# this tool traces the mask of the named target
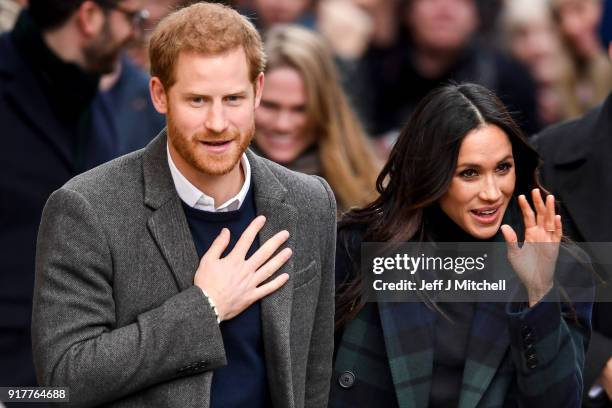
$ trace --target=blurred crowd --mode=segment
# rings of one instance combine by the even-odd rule
[[[603,101],[612,85],[612,68],[606,54],[607,42],[612,38],[608,2],[603,0],[269,0],[236,0],[225,1],[250,17],[263,34],[275,25],[296,24],[318,33],[333,54],[343,88],[369,136],[376,139],[397,131],[402,126],[413,107],[426,93],[439,84],[449,80],[478,82],[495,90],[517,114],[527,134],[532,134],[544,126],[579,116]],[[148,68],[147,40],[156,23],[172,10],[193,2],[189,0],[144,0],[143,7],[147,14],[142,33],[125,47],[130,61],[146,72]],[[0,30],[10,30],[25,0],[0,0]],[[113,77],[102,82],[103,91],[113,86]]]
[[[226,2],[251,19],[264,37],[268,62],[261,106],[256,111],[256,133],[253,147],[259,154],[296,170],[325,177],[335,192],[341,210],[367,203],[376,195],[376,177],[399,132],[417,103],[434,88],[450,81],[479,83],[495,91],[511,110],[527,136],[534,135],[547,126],[581,116],[604,101],[612,89],[612,68],[607,50],[612,37],[612,0],[235,0]],[[1,276],[0,311],[14,310],[4,306],[31,302],[35,234],[45,197],[70,177],[97,164],[145,146],[166,125],[163,117],[154,110],[149,97],[147,43],[154,27],[166,14],[193,1],[185,0],[95,0],[123,12],[131,25],[130,34],[109,33],[81,50],[86,59],[72,61],[84,70],[97,75],[96,89],[91,91],[84,85],[68,94],[56,95],[51,87],[42,92],[55,98],[64,107],[63,98],[72,100],[76,114],[72,119],[76,134],[81,134],[83,111],[98,133],[95,141],[77,145],[73,169],[44,187],[38,204],[32,206],[30,232],[11,235],[32,242],[22,264],[2,263],[8,272]],[[32,383],[32,370],[24,366],[18,356],[29,347],[29,308],[0,319],[0,332],[20,325],[22,340],[0,338],[0,351],[13,350],[12,372],[21,372],[15,384]],[[19,14],[28,0],[0,0],[0,31],[16,30],[22,38],[29,20]],[[70,47],[79,47],[62,36],[44,36],[49,46],[63,61],[71,59]],[[32,55],[32,65],[47,66],[41,55]],[[30,17],[45,34],[41,15]],[[70,124],[70,112],[53,112]],[[17,229],[18,215],[3,225]],[[25,278],[16,285],[12,268]],[[0,375],[0,385],[8,385],[6,376]],[[137,6],[133,9],[121,9],[123,3]],[[57,22],[47,27],[56,34]]]
[[[281,56],[271,58],[266,98],[276,95],[273,108],[268,102],[259,110],[258,126],[261,131],[256,143],[261,153],[290,167],[299,158],[295,168],[325,175],[336,190],[351,190],[333,179],[337,177],[347,184],[372,184],[372,171],[385,159],[399,130],[422,97],[439,85],[450,81],[479,83],[495,91],[511,110],[527,135],[533,135],[546,126],[580,116],[603,101],[612,87],[612,67],[606,51],[612,35],[611,1],[605,0],[236,0],[220,2],[233,6],[251,19],[264,36],[276,26],[295,25],[314,32],[312,40],[287,39],[293,46],[271,45],[269,49],[296,49],[287,53],[297,54],[311,42],[320,42],[321,51],[304,51],[319,62],[331,54],[334,67],[323,66],[309,84],[309,67]],[[116,121],[116,153],[122,154],[144,146],[163,122],[150,105],[143,75],[148,72],[147,41],[157,22],[173,10],[189,4],[194,0],[143,0],[141,30],[122,45],[125,55],[100,81],[99,109]],[[9,30],[15,22],[20,8],[27,5],[27,0],[0,0],[0,30]],[[345,207],[365,202],[371,196],[366,192],[361,198],[347,191],[338,197]],[[294,85],[274,71],[288,66],[294,68]],[[276,45],[282,36],[277,33],[269,36]],[[282,114],[292,104],[293,112]],[[339,123],[328,124],[334,118],[340,118]]]

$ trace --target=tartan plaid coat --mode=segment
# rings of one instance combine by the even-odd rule
[[[582,371],[585,353],[590,333],[591,303],[577,303],[570,306],[560,301],[558,290],[554,287],[543,301],[531,308],[522,308],[518,304],[486,303],[476,304],[469,337],[458,408],[484,407],[580,407],[582,391]],[[427,407],[430,396],[434,352],[434,326],[438,317],[436,312],[423,303],[380,303],[368,303],[337,337],[329,408],[391,407]],[[337,283],[355,272],[342,269],[352,268],[346,242],[360,242],[359,232],[340,230],[339,235],[337,261]],[[356,235],[347,239],[346,233]]]

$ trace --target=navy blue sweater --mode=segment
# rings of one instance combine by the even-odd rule
[[[260,303],[256,302],[233,319],[222,322],[220,326],[227,358],[227,365],[215,370],[213,374],[211,393],[211,408],[224,408],[245,407],[262,408],[271,406],[264,355]],[[199,257],[203,256],[223,228],[229,228],[231,235],[231,241],[223,256],[230,252],[243,232],[256,216],[253,193],[251,187],[240,209],[236,211],[215,213],[193,209],[183,203],[185,214]],[[260,247],[257,238],[248,252],[248,258]]]

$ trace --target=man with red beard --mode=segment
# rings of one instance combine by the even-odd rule
[[[259,103],[264,80],[265,59],[259,34],[248,20],[230,8],[213,3],[199,3],[176,12],[161,21],[150,42],[151,94],[156,109],[167,116],[167,128],[143,150],[123,157],[74,178],[51,196],[45,208],[38,238],[33,320],[33,349],[38,378],[43,385],[70,387],[70,402],[82,405],[193,407],[326,407],[333,345],[333,277],[335,246],[335,202],[329,186],[320,178],[295,173],[253,154],[248,148],[254,132],[254,111]]]

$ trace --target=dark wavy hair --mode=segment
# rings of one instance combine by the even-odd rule
[[[546,194],[538,179],[537,170],[540,161],[538,153],[532,148],[506,108],[494,93],[480,85],[466,83],[445,85],[429,93],[418,105],[400,134],[387,162],[376,180],[379,198],[363,208],[353,210],[345,214],[340,224],[340,230],[351,225],[358,225],[364,228],[363,241],[380,242],[425,241],[426,237],[424,214],[426,209],[436,204],[448,189],[454,175],[460,147],[463,140],[470,131],[486,125],[496,125],[505,132],[511,142],[515,164],[516,180],[514,195],[524,194],[529,199],[531,189],[538,188]],[[355,316],[363,306],[361,277],[357,266],[351,278],[338,288],[336,303],[336,328],[340,327]],[[351,244],[342,241],[343,234],[339,234],[340,244],[350,248]]]

